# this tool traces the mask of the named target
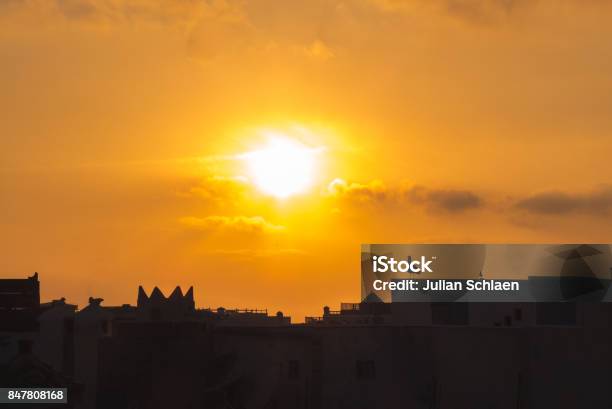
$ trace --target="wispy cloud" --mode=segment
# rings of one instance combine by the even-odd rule
[[[308,255],[308,252],[295,248],[269,248],[263,249],[244,248],[240,249],[214,249],[209,251],[208,254],[226,256],[246,258],[260,258],[284,256],[304,256]]]
[[[537,1],[519,0],[370,0],[371,4],[387,12],[393,12],[413,14],[420,13],[432,13],[446,15],[467,22],[477,24],[490,23],[497,22],[510,17],[517,12],[533,5]]]
[[[518,201],[515,206],[519,209],[529,213],[545,215],[562,215],[572,213],[582,213],[596,215],[608,214],[612,209],[612,186],[608,186],[586,193],[557,191],[541,192],[525,198]]]
[[[180,218],[180,223],[188,228],[198,230],[209,232],[213,232],[217,231],[224,232],[233,232],[251,234],[278,233],[284,231],[285,227],[281,225],[277,225],[270,222],[260,216],[223,216],[213,215],[204,217],[194,217],[192,216]]]
[[[188,190],[178,192],[179,196],[188,197],[196,197],[202,199],[219,203],[223,203],[237,199],[248,187],[249,182],[247,177],[241,176],[224,176],[214,175],[201,180],[197,185],[189,187]]]
[[[347,182],[343,179],[335,178],[328,186],[327,190],[330,195],[334,197],[361,203],[368,202],[380,202],[385,201],[391,198],[392,192],[380,181],[375,180],[367,183]]]
[[[434,210],[441,210],[451,212],[461,212],[466,210],[479,208],[483,206],[483,200],[480,196],[473,192],[468,190],[454,189],[431,189],[421,186],[416,186],[411,188],[404,193],[407,199],[416,204],[422,204]]]
[[[461,212],[482,207],[484,202],[479,195],[469,190],[459,189],[446,189],[428,188],[424,186],[400,187],[388,187],[380,181],[373,181],[366,183],[347,182],[341,179],[335,179],[328,186],[328,193],[333,197],[355,203],[393,203],[399,205],[409,205],[422,206],[432,211]]]

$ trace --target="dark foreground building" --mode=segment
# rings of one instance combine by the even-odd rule
[[[344,304],[338,312],[325,308],[322,317],[308,318],[305,324],[291,324],[287,316],[252,310],[197,310],[192,291],[177,289],[167,297],[156,288],[148,295],[140,288],[137,306],[104,307],[101,299],[91,299],[88,307],[78,310],[61,300],[36,309],[38,327],[25,332],[6,326],[1,334],[8,346],[16,339],[32,338],[31,354],[59,380],[75,391],[72,407],[109,409],[134,408],[202,408],[319,409],[404,408],[452,409],[611,408],[612,402],[609,389],[612,379],[612,311],[609,303],[587,304],[551,303],[402,303],[384,304],[371,299],[359,304]],[[24,354],[12,349],[1,357],[11,363]]]
[[[72,324],[76,306],[67,306],[63,300],[53,303],[41,304],[40,299],[38,273],[25,279],[0,279],[0,387],[13,387],[32,388],[43,387],[66,388],[70,390],[71,399],[67,404],[53,405],[34,405],[39,408],[46,407],[52,408],[57,407],[71,408],[80,407],[83,389],[71,376],[73,351]],[[71,312],[68,319],[50,324],[45,318],[64,308]],[[24,409],[32,406],[21,404],[17,406]],[[9,404],[0,404],[1,407],[9,407]]]

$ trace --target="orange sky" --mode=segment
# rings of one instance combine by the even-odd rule
[[[374,242],[612,242],[612,179],[609,156],[612,152],[612,2],[601,0],[324,0],[292,1],[100,0],[8,0],[0,4],[0,278],[40,273],[43,299],[64,297],[82,307],[89,296],[104,297],[106,305],[135,302],[137,285],[170,287],[195,285],[197,305],[281,309],[300,322],[304,315],[319,315],[323,306],[359,300],[359,243]],[[281,200],[258,191],[240,155],[263,147],[267,129],[318,150],[315,180],[306,192]]]

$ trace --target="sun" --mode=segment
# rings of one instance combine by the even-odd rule
[[[260,191],[278,198],[284,198],[304,192],[313,184],[316,162],[316,149],[310,148],[299,142],[288,138],[280,137],[269,138],[268,144],[261,149],[247,153],[245,157],[249,170],[250,175],[254,183]]]

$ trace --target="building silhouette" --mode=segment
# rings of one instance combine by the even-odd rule
[[[149,294],[140,286],[136,305],[105,306],[101,298],[90,298],[88,305],[80,309],[62,299],[41,304],[39,298],[38,275],[24,279],[0,280],[0,379],[4,385],[24,386],[35,385],[69,387],[69,406],[81,408],[262,408],[346,409],[373,408],[499,409],[612,407],[612,399],[608,391],[612,375],[612,303],[511,302],[505,303],[469,302],[404,302],[384,303],[374,295],[358,303],[344,303],[337,311],[324,306],[321,317],[307,317],[303,324],[294,324],[281,313],[269,315],[266,310],[197,309],[192,287],[185,292],[178,287],[167,296],[156,287]]]

